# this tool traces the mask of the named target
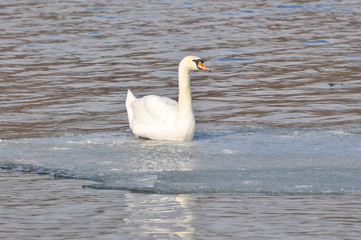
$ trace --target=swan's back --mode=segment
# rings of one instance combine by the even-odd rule
[[[145,96],[139,99],[135,98],[131,91],[128,90],[126,105],[130,127],[133,133],[138,136],[147,138],[152,139],[164,140],[168,140],[173,137],[169,136],[174,134],[171,130],[176,123],[178,112],[178,103],[175,101],[169,98],[152,95]]]
[[[133,111],[134,119],[132,120],[141,121],[150,121],[175,122],[177,115],[177,109],[178,103],[171,99],[154,95],[150,95],[134,100],[130,105]]]

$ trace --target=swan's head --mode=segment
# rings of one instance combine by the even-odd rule
[[[209,68],[204,65],[204,60],[198,57],[194,56],[188,56],[184,58],[183,58],[181,62],[180,61],[180,66],[181,66],[188,69],[189,70],[200,70],[211,71]]]

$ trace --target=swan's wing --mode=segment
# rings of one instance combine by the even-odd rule
[[[178,106],[177,102],[171,99],[157,96],[153,95],[149,95],[142,98],[138,99],[131,103],[131,108],[132,106],[135,121],[153,122],[156,121],[170,122],[175,121],[178,111]]]

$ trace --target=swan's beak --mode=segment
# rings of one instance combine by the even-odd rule
[[[211,70],[203,64],[203,61],[199,61],[197,64],[197,68],[201,70],[209,71],[210,73]]]

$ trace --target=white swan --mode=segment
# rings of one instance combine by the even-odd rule
[[[204,62],[201,58],[193,56],[187,56],[181,60],[178,71],[179,89],[179,95],[178,102],[168,98],[152,95],[147,96],[137,99],[130,90],[128,90],[126,102],[126,106],[130,128],[132,130],[133,134],[141,138],[157,140],[182,141],[189,141],[193,139],[195,128],[195,123],[192,106],[189,72],[192,70],[202,70],[211,71],[203,64]]]

